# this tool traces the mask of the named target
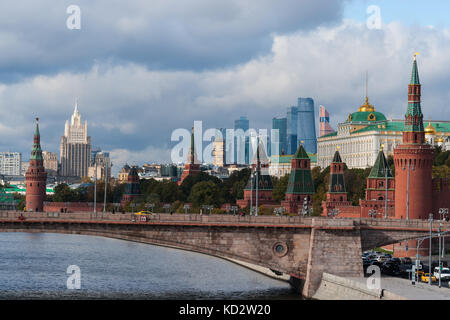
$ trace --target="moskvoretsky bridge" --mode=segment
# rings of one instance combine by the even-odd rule
[[[135,215],[128,213],[124,214],[100,213],[95,216],[89,213],[66,213],[62,214],[38,213],[26,214],[26,220],[19,220],[20,212],[7,212],[0,215],[0,232],[31,232],[77,234],[99,236],[140,242],[177,248],[246,262],[296,277],[301,280],[303,296],[311,297],[319,286],[323,272],[327,271],[339,276],[363,277],[361,254],[364,250],[429,235],[430,223],[422,220],[338,219],[319,217],[259,216],[206,215],[190,214],[154,214],[148,222],[131,221]],[[448,230],[450,225],[447,221],[442,230]],[[433,226],[433,231],[437,231],[438,221]]]

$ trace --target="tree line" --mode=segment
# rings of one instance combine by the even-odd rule
[[[189,203],[192,207],[188,212],[199,212],[203,205],[212,205],[216,214],[225,212],[219,208],[224,204],[236,205],[236,200],[244,198],[244,189],[250,176],[250,169],[246,168],[242,170],[233,172],[225,181],[201,171],[197,176],[188,176],[179,187],[176,182],[167,180],[159,181],[152,179],[141,179],[140,184],[142,193],[141,197],[133,201],[134,205],[128,202],[123,210],[128,211],[146,210],[145,204],[154,203],[154,212],[185,212],[185,204]],[[88,179],[83,179],[83,184],[74,190],[66,184],[60,184],[54,188],[54,194],[45,196],[47,201],[60,202],[94,202],[94,184]],[[349,201],[355,206],[359,205],[359,199],[365,199],[366,182],[372,168],[360,169],[349,169],[344,163],[344,177]],[[322,170],[318,167],[311,169],[315,190],[313,201],[314,215],[320,215],[322,211],[321,203],[325,200],[329,186],[330,166]],[[442,147],[435,147],[433,171],[433,178],[440,177],[450,177],[450,151],[442,151]],[[107,190],[107,201],[111,210],[111,203],[120,203],[126,186],[113,181],[108,183]],[[280,178],[272,177],[274,187],[273,192],[273,199],[277,201],[284,200],[289,178],[289,174]],[[96,192],[97,196],[97,202],[103,202],[105,189],[104,181],[98,180]],[[389,156],[387,160],[391,170],[395,173],[393,157]],[[19,207],[24,205],[24,197],[15,193],[14,197],[19,200]],[[260,213],[272,213],[267,210],[261,208]],[[249,212],[249,207],[243,211]],[[171,206],[164,207],[165,203]]]

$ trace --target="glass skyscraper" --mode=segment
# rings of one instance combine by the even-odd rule
[[[278,141],[279,143],[278,150],[271,150],[274,155],[279,155],[286,154],[287,152],[287,118],[273,118],[272,121],[272,129],[277,130],[278,130]]]
[[[235,163],[242,164],[249,164],[249,141],[250,141],[248,136],[244,136],[247,131],[248,131],[249,127],[249,120],[245,116],[241,116],[240,119],[234,121],[235,136],[236,136],[236,130],[242,129],[244,135],[240,138],[239,135],[235,138],[234,149],[234,159]],[[243,150],[240,148],[238,148],[238,139],[243,139],[243,141],[239,141],[239,144],[243,146]]]
[[[303,140],[303,145],[305,149],[308,153],[317,153],[317,144],[315,122],[315,117],[314,102],[312,98],[302,98],[298,98],[297,119],[298,119],[297,134],[298,144]]]
[[[295,154],[296,151],[298,146],[297,143],[297,107],[293,106],[287,109],[287,147],[286,154]]]

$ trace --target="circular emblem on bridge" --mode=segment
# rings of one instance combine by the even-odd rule
[[[285,256],[288,252],[288,247],[286,243],[284,242],[277,242],[273,245],[272,250],[273,252],[276,256],[281,257]]]

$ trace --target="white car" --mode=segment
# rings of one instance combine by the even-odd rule
[[[441,271],[441,281],[446,281],[450,280],[450,269],[445,267],[443,267]],[[434,275],[438,281],[439,279],[439,267],[435,267],[434,271]]]

